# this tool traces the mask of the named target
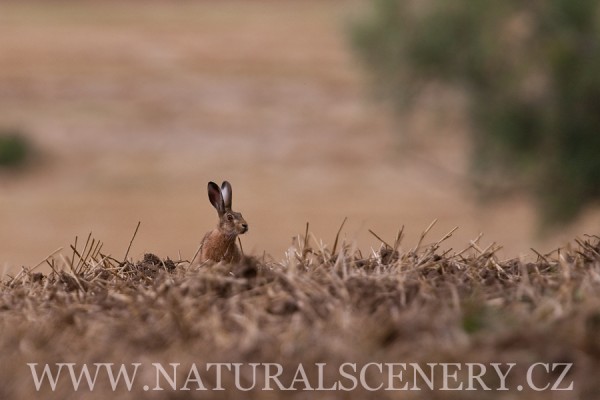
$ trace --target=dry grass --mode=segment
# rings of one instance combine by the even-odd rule
[[[496,246],[480,249],[476,240],[464,251],[441,250],[446,236],[428,245],[426,231],[415,248],[402,250],[402,230],[395,239],[367,256],[337,238],[331,248],[309,235],[308,227],[280,262],[248,256],[240,265],[207,265],[195,267],[185,260],[174,261],[147,254],[138,262],[118,260],[104,253],[100,242],[89,238],[84,246],[73,244],[71,255],[49,257],[50,273],[25,268],[16,276],[3,279],[0,289],[0,351],[2,355],[0,397],[4,399],[30,398],[36,394],[27,363],[92,362],[133,363],[181,363],[184,380],[191,363],[222,362],[277,362],[292,368],[283,375],[290,381],[296,366],[325,362],[334,367],[348,361],[363,364],[370,362],[515,362],[520,375],[511,376],[506,385],[514,389],[526,374],[523,368],[534,362],[573,362],[574,367],[567,377],[575,381],[575,392],[554,392],[552,398],[595,399],[600,388],[596,372],[600,366],[600,238],[590,236],[530,263],[517,259],[502,261],[495,256]],[[316,393],[327,398],[399,398],[548,398],[548,392],[512,391],[506,392],[356,392]],[[122,388],[117,393],[120,398],[188,398],[193,395],[208,398],[238,398],[241,392],[144,392],[139,384],[130,393]],[[45,389],[44,398],[105,398],[113,393],[106,381],[94,390],[74,392],[70,384],[59,384],[54,394]],[[314,392],[274,392],[254,391],[242,394],[247,398],[316,397]],[[233,388],[233,383],[225,379],[224,387]],[[486,376],[486,382],[493,385],[493,378]],[[154,376],[144,376],[150,383]]]

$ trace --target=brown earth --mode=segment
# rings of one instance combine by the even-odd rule
[[[410,244],[433,219],[439,219],[433,233],[440,235],[459,225],[450,243],[457,250],[484,231],[483,243],[500,242],[511,257],[529,253],[532,246],[544,252],[563,244],[565,239],[596,231],[600,223],[600,213],[591,210],[560,234],[541,239],[535,235],[535,208],[525,199],[514,199],[480,207],[470,194],[464,178],[467,154],[460,96],[437,90],[423,96],[416,113],[399,128],[391,122],[387,110],[371,101],[364,76],[349,47],[345,30],[360,4],[337,1],[115,2],[1,2],[0,7],[0,126],[18,126],[30,135],[41,155],[26,171],[16,175],[0,175],[0,266],[6,269],[35,264],[51,252],[92,231],[117,258],[123,256],[138,220],[142,223],[131,253],[135,258],[148,251],[173,258],[191,259],[204,233],[216,224],[216,215],[206,199],[206,181],[227,179],[234,185],[234,208],[243,213],[251,228],[243,240],[245,252],[260,255],[265,251],[278,260],[309,220],[313,232],[330,243],[344,217],[348,218],[343,237],[360,242],[365,251],[377,243],[368,228],[390,241],[403,224]],[[414,148],[402,150],[394,133],[399,129],[428,133]]]
[[[600,388],[597,373],[600,363],[600,238],[589,237],[573,243],[573,248],[532,262],[498,260],[493,251],[470,249],[459,254],[447,251],[444,243],[403,251],[386,248],[376,254],[362,255],[350,246],[333,245],[335,250],[323,250],[311,239],[301,241],[286,261],[278,263],[247,257],[236,265],[206,263],[199,268],[148,254],[135,263],[108,259],[93,243],[80,244],[68,260],[53,261],[50,274],[23,270],[16,277],[0,280],[0,399],[242,399],[408,399],[597,400]],[[355,364],[354,371],[344,369],[362,383],[355,385],[338,371],[346,363]],[[109,381],[109,366],[115,376],[122,367],[129,373],[129,387],[122,378]],[[222,380],[208,363],[223,363]],[[502,385],[492,363],[499,365],[507,378]],[[41,372],[46,369],[55,378],[56,387]],[[276,363],[282,371],[267,370],[265,363]],[[277,374],[282,390],[266,377]],[[415,363],[431,383],[417,377]],[[251,363],[261,363],[253,374]],[[89,374],[87,379],[82,375],[85,367]],[[297,374],[301,366],[305,376]]]

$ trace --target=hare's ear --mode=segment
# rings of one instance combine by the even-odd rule
[[[219,186],[212,181],[208,183],[208,193],[209,199],[211,203],[217,211],[220,217],[225,211],[225,207]]]
[[[222,184],[221,189],[223,200],[225,207],[226,210],[231,210],[232,204],[232,188],[229,182],[225,180]]]

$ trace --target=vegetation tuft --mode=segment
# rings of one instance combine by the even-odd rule
[[[307,227],[306,234],[298,237],[281,262],[248,256],[238,265],[209,264],[203,265],[146,254],[141,261],[119,260],[103,252],[102,244],[89,236],[82,249],[75,241],[70,256],[51,256],[44,262],[49,272],[38,272],[36,268],[24,268],[15,277],[5,277],[0,284],[0,351],[2,355],[0,397],[7,400],[42,395],[46,398],[82,398],[69,383],[59,383],[54,393],[47,388],[36,394],[27,363],[144,363],[181,364],[179,386],[185,380],[191,364],[203,365],[209,362],[275,362],[291,367],[280,378],[290,383],[300,362],[312,374],[320,361],[334,368],[325,370],[325,379],[334,379],[335,368],[345,362],[364,364],[371,362],[411,362],[423,364],[439,362],[518,363],[507,382],[511,398],[546,399],[549,393],[513,389],[524,382],[527,367],[536,362],[575,363],[565,382],[575,381],[575,391],[553,392],[553,398],[595,399],[600,390],[597,374],[600,363],[600,237],[590,235],[550,254],[537,254],[531,263],[522,259],[499,260],[496,244],[483,248],[477,239],[462,251],[442,250],[442,244],[453,232],[428,244],[426,230],[415,246],[404,249],[402,230],[395,239],[369,254],[363,254],[350,244],[335,241],[332,249],[313,239]],[[239,392],[232,390],[209,392],[209,398],[306,398],[306,394],[331,396],[332,392]],[[497,398],[498,391],[454,392],[424,390],[402,394],[414,399]],[[336,392],[335,398],[397,398],[398,391],[365,392],[358,390],[349,392]],[[165,398],[165,392],[145,392],[141,386],[116,391],[120,398]],[[92,392],[84,391],[85,398],[104,398],[114,394],[106,381]],[[182,398],[207,397],[207,392],[179,392]],[[535,376],[540,387],[556,376]],[[482,376],[487,385],[498,385],[490,374]],[[228,375],[223,377],[223,387],[235,388]],[[204,385],[215,385],[209,378]]]
[[[13,168],[22,166],[31,153],[31,147],[29,142],[21,132],[14,130],[0,130],[0,167]]]

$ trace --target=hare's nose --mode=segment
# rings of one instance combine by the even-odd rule
[[[243,223],[242,226],[246,231],[248,228],[248,224],[247,223]]]

